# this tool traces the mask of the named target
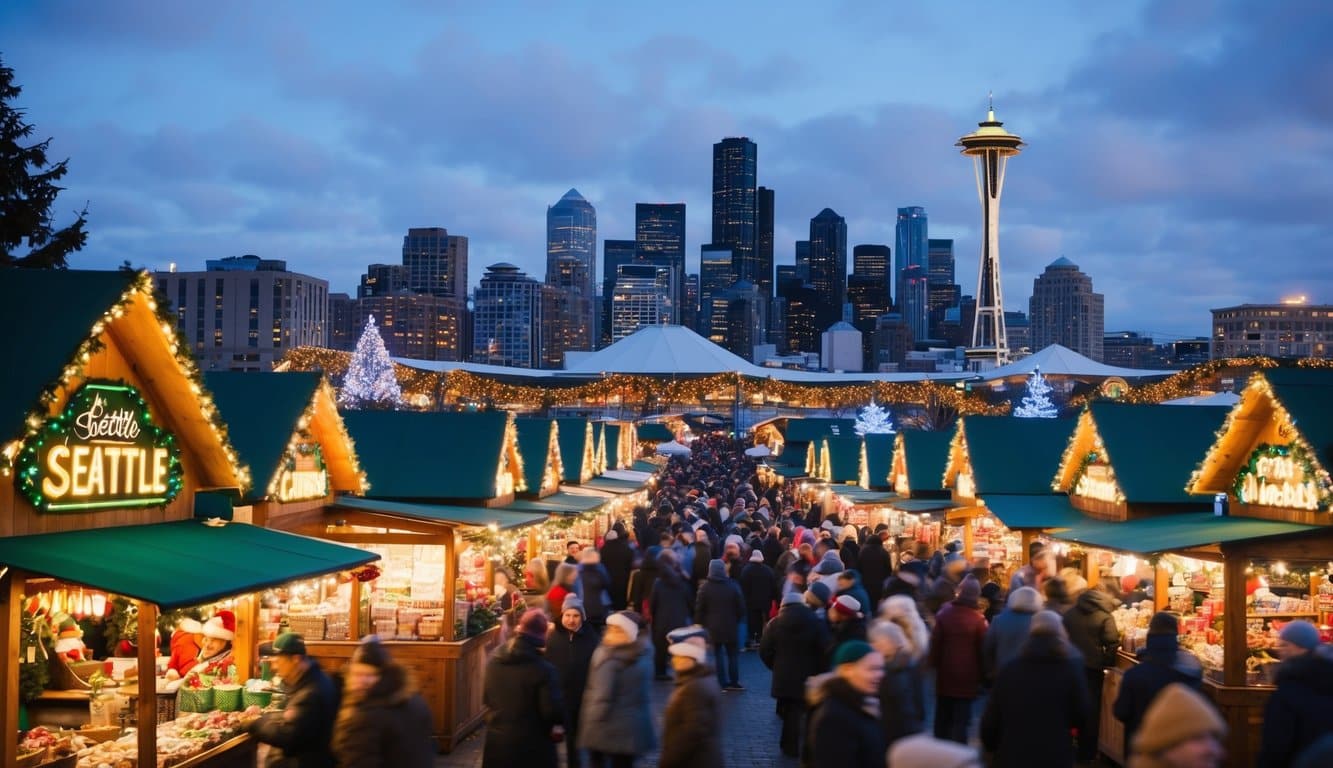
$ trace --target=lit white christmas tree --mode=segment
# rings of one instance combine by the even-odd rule
[[[859,437],[868,434],[881,434],[894,433],[894,429],[889,410],[876,404],[872,398],[869,404],[864,408],[860,410],[853,429]]]
[[[373,315],[368,317],[366,324],[349,364],[338,400],[339,406],[346,409],[387,410],[396,409],[401,403],[401,390],[394,372],[394,365],[378,331]]]
[[[1052,388],[1037,367],[1029,378],[1026,388],[1026,393],[1021,402],[1013,411],[1013,416],[1028,418],[1055,418],[1058,414],[1058,409],[1051,399]]]

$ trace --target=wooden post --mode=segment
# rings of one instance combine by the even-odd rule
[[[458,561],[459,553],[456,548],[456,541],[455,530],[451,527],[446,527],[444,531],[445,544],[444,603],[444,640],[451,641],[457,639],[454,632],[455,620],[456,584],[458,576]]]
[[[157,702],[155,669],[157,653],[157,647],[153,641],[158,612],[156,604],[135,600],[138,613],[138,665],[139,669],[137,711],[138,766],[152,766],[157,764]]]
[[[233,645],[233,657],[235,665],[242,680],[257,676],[255,672],[256,645],[258,641],[258,615],[255,595],[244,595],[237,598],[235,606],[235,641]]]
[[[1223,635],[1224,656],[1223,681],[1226,686],[1245,686],[1247,649],[1246,634],[1246,574],[1247,560],[1244,556],[1224,549],[1224,601],[1225,605]]]
[[[0,657],[7,661],[1,666],[4,686],[0,696],[0,728],[5,736],[0,741],[0,765],[11,766],[16,765],[18,741],[16,737],[19,730],[19,665],[13,662],[19,659],[25,576],[23,572],[11,570],[0,583]]]
[[[353,578],[350,584],[349,609],[349,640],[358,640],[364,635],[371,633],[363,632],[360,626],[360,610],[361,598],[364,585],[360,580]]]
[[[1031,544],[1037,539],[1037,531],[1030,529],[1024,529],[1020,531],[1022,551],[1020,555],[1023,565],[1029,564],[1029,555]]]
[[[962,520],[963,540],[963,555],[965,559],[971,562],[973,558],[973,551],[975,535],[974,526],[977,518],[970,516]]]
[[[540,541],[538,535],[538,530],[541,525],[531,525],[528,530],[526,560],[530,561],[537,558],[540,553]]]
[[[1171,577],[1169,571],[1162,566],[1159,562],[1155,569],[1153,585],[1153,601],[1155,611],[1163,611],[1167,609],[1169,603],[1168,598],[1168,593]]]

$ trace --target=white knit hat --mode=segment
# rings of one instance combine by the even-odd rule
[[[706,657],[706,651],[703,646],[695,643],[685,642],[672,644],[668,648],[668,652],[673,656],[682,656],[690,658],[699,664],[704,664]]]
[[[630,642],[636,641],[639,633],[639,626],[633,619],[621,612],[616,612],[607,617],[606,622],[609,626],[614,626],[625,632],[628,637]]]

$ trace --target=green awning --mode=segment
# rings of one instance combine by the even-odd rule
[[[828,451],[828,459],[831,482],[838,483],[853,482],[860,483],[861,460],[863,452],[863,440],[859,437],[851,436],[849,437],[827,437],[824,441]]]
[[[246,499],[260,499],[267,495],[272,480],[280,471],[288,450],[288,443],[303,414],[312,401],[320,385],[322,373],[314,372],[260,372],[212,371],[204,374],[204,384],[212,394],[220,415],[227,426],[229,439],[243,463],[251,468],[253,485]]]
[[[892,502],[890,506],[903,512],[916,513],[927,513],[940,512],[958,507],[951,499],[943,498],[941,499],[910,499]]]
[[[587,482],[580,484],[580,487],[592,489],[621,495],[636,492],[643,489],[647,482],[640,482],[597,476]]]
[[[519,499],[508,505],[504,509],[527,512],[536,512],[562,514],[566,515],[583,513],[603,506],[609,499],[601,497],[575,494],[564,492],[559,492],[540,499]]]
[[[647,423],[637,425],[636,430],[638,440],[648,442],[662,442],[669,441],[674,439],[674,435],[668,427],[662,423]]]
[[[890,476],[896,435],[888,433],[868,433],[864,436],[869,484],[870,488],[888,488],[893,484]]]
[[[302,536],[235,522],[214,528],[196,520],[143,525],[107,527],[0,539],[0,564],[153,603],[163,610],[197,605],[321,575],[352,568],[380,558],[372,552]]]
[[[1319,526],[1226,516],[1216,516],[1210,512],[1174,514],[1121,522],[1110,522],[1087,519],[1065,530],[1054,531],[1051,535],[1058,539],[1134,553],[1151,554],[1201,546],[1321,530]]]
[[[645,472],[654,474],[661,470],[662,465],[647,460],[641,459],[633,462],[631,469],[634,471]]]
[[[1041,495],[989,495],[984,498],[985,505],[1004,525],[1012,529],[1035,529],[1066,528],[1090,519],[1070,505],[1067,495],[1046,494]]]
[[[902,500],[895,492],[870,490],[855,486],[835,486],[833,489],[836,494],[845,498],[855,504],[871,504],[895,502]]]
[[[771,465],[772,470],[777,474],[785,478],[791,479],[808,477],[808,473],[804,466],[799,467],[782,464]]]
[[[500,529],[510,529],[543,522],[546,517],[540,513],[512,511],[506,508],[467,507],[463,506],[406,503],[345,496],[339,498],[330,508],[349,509],[420,521],[437,522],[461,526],[488,526],[494,523]]]

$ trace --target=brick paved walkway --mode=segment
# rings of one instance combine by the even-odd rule
[[[725,755],[729,766],[764,768],[792,768],[799,762],[795,759],[783,757],[778,750],[779,721],[774,712],[774,700],[769,696],[770,674],[754,652],[741,654],[740,667],[741,682],[747,691],[723,694]],[[437,768],[476,768],[481,765],[483,730],[478,730],[449,755],[440,755],[435,764]],[[662,714],[673,684],[668,682],[655,682],[653,693],[654,710],[659,740],[661,736]],[[655,752],[636,762],[636,767],[653,768],[658,764]],[[560,748],[560,761],[564,765],[564,749]]]

